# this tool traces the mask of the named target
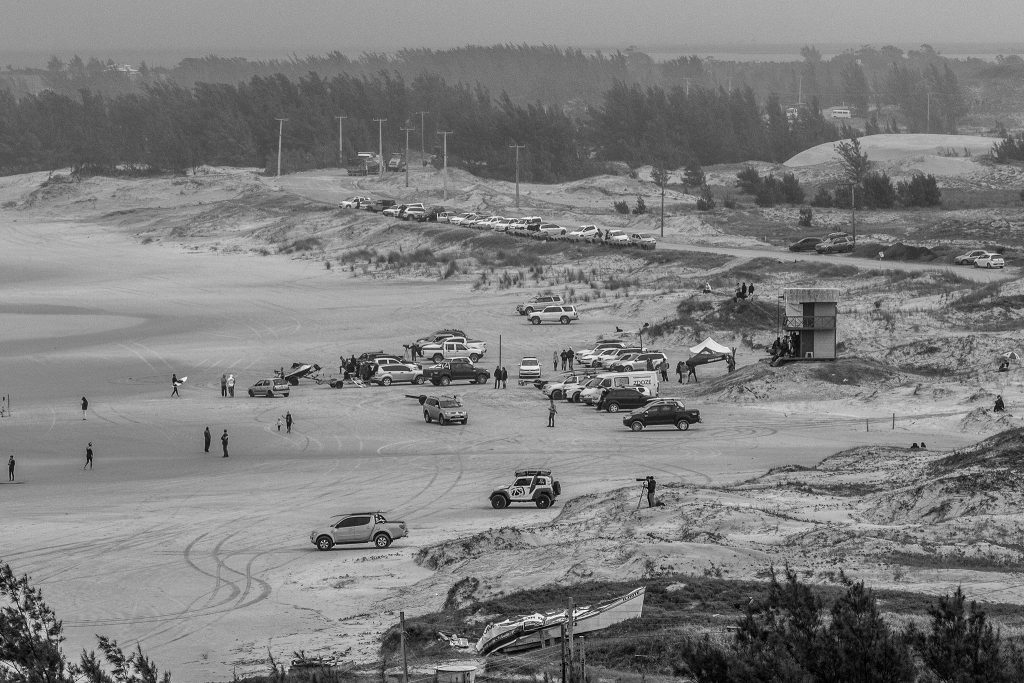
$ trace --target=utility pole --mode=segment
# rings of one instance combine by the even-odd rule
[[[409,678],[408,673],[408,666],[406,646],[406,639],[405,616],[403,610],[400,614],[400,637],[401,651],[403,663],[403,683],[408,683]]]
[[[586,670],[586,653],[585,636],[580,636],[580,653],[579,657],[580,663],[580,679],[581,683],[586,683],[587,679]]]
[[[508,147],[515,149],[515,204],[517,210],[520,206],[519,177],[519,150],[525,148],[527,145],[519,145],[514,143]]]
[[[567,612],[565,640],[567,647],[568,669],[568,678],[566,683],[574,683],[575,679],[573,648],[573,639],[574,621],[575,603],[573,598],[570,598]]]
[[[275,118],[275,120],[279,121],[279,139],[277,159],[277,178],[280,178],[281,166],[282,140],[283,134],[283,122],[287,121],[287,118]]]
[[[381,118],[372,120],[379,123],[379,153],[378,157],[379,165],[379,179],[383,180],[384,170],[383,152],[382,143],[382,124],[388,120],[385,118]]]
[[[568,683],[568,673],[567,658],[568,648],[566,642],[566,635],[567,631],[566,627],[566,623],[562,623],[560,627],[561,660],[561,679],[562,683]]]
[[[437,131],[437,134],[443,135],[443,171],[444,193],[443,197],[445,202],[447,199],[447,136],[453,132],[451,131]]]
[[[343,120],[349,118],[346,116],[335,116],[339,123],[339,167],[344,166],[343,143]]]
[[[852,224],[852,237],[855,248],[856,246],[856,210],[855,191],[856,185],[852,183],[851,188],[851,202]]]
[[[399,130],[405,132],[405,187],[409,188],[409,133],[416,130],[414,128],[404,127]]]
[[[425,130],[424,123],[424,115],[430,112],[426,111],[416,112],[420,115],[421,121],[421,125],[420,129],[421,135],[421,165],[425,165],[425,157],[424,134]]]

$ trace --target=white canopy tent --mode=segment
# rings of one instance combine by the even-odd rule
[[[732,349],[722,345],[717,342],[710,337],[708,337],[698,345],[689,348],[690,354],[732,354]]]

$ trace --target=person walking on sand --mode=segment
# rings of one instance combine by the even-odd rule
[[[494,376],[494,389],[500,388],[501,376],[501,366],[499,365],[495,367]]]
[[[558,371],[558,367],[559,355],[557,350],[553,352],[553,367],[554,371]]]
[[[548,427],[554,428],[555,424],[555,416],[557,413],[557,409],[554,403],[553,397],[549,397],[548,420],[547,428]]]
[[[507,383],[508,373],[507,368],[503,366],[501,369],[501,380],[503,389],[507,389]]]
[[[281,417],[277,417],[276,427],[278,432],[280,432],[281,431],[282,421]]]
[[[575,353],[571,346],[567,349],[568,359],[568,369],[573,372],[574,369],[574,363]]]
[[[668,373],[670,365],[667,359],[663,359],[659,365],[660,372],[662,381],[668,382]]]
[[[209,426],[206,426],[204,433],[204,452],[208,454],[210,449],[212,438],[211,432]]]
[[[293,419],[290,412],[286,412],[285,418],[286,432],[291,433],[292,426],[293,422]]]
[[[86,469],[93,470],[93,451],[92,442],[89,442],[86,449],[86,459],[85,464],[83,467],[83,471]]]
[[[227,379],[227,383],[228,393],[229,397],[234,397],[235,379],[233,374],[229,374]]]
[[[678,378],[678,383],[683,383],[683,377],[685,370],[685,365],[683,361],[679,361],[676,366],[675,370],[675,374],[677,374]]]
[[[87,419],[88,402],[87,398],[83,396],[81,400],[82,419],[85,420]]]
[[[13,454],[11,454],[9,458],[8,465],[9,478],[9,482],[15,482],[15,470],[16,462]]]
[[[568,355],[567,351],[563,349],[559,355],[561,360],[561,370],[564,371],[566,370],[568,361]]]
[[[221,386],[221,397],[227,397],[227,377],[226,373],[222,375],[220,382]]]
[[[228,452],[228,448],[229,438],[227,430],[225,429],[222,434],[221,439],[223,453],[222,458],[229,458]]]
[[[171,395],[172,397],[176,396],[180,398],[180,394],[178,392],[179,383],[175,373],[172,373],[172,391]]]

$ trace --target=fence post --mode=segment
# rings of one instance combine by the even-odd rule
[[[892,416],[892,430],[896,429],[895,428],[895,418],[896,420],[895,411]]]
[[[865,420],[866,431],[869,432],[870,430],[869,425],[869,421],[867,417]]]

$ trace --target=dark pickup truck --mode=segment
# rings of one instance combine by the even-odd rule
[[[388,208],[394,207],[397,201],[390,199],[377,199],[365,205],[366,210],[373,212],[378,213]]]
[[[469,358],[458,357],[448,359],[423,369],[423,378],[435,385],[448,386],[452,381],[467,380],[472,383],[485,384],[490,377],[490,371],[476,366]]]
[[[684,431],[688,430],[691,424],[701,422],[700,411],[696,409],[688,409],[679,401],[662,399],[653,401],[635,410],[623,417],[623,424],[632,430],[638,432],[649,426],[660,425],[673,425],[679,430]]]

